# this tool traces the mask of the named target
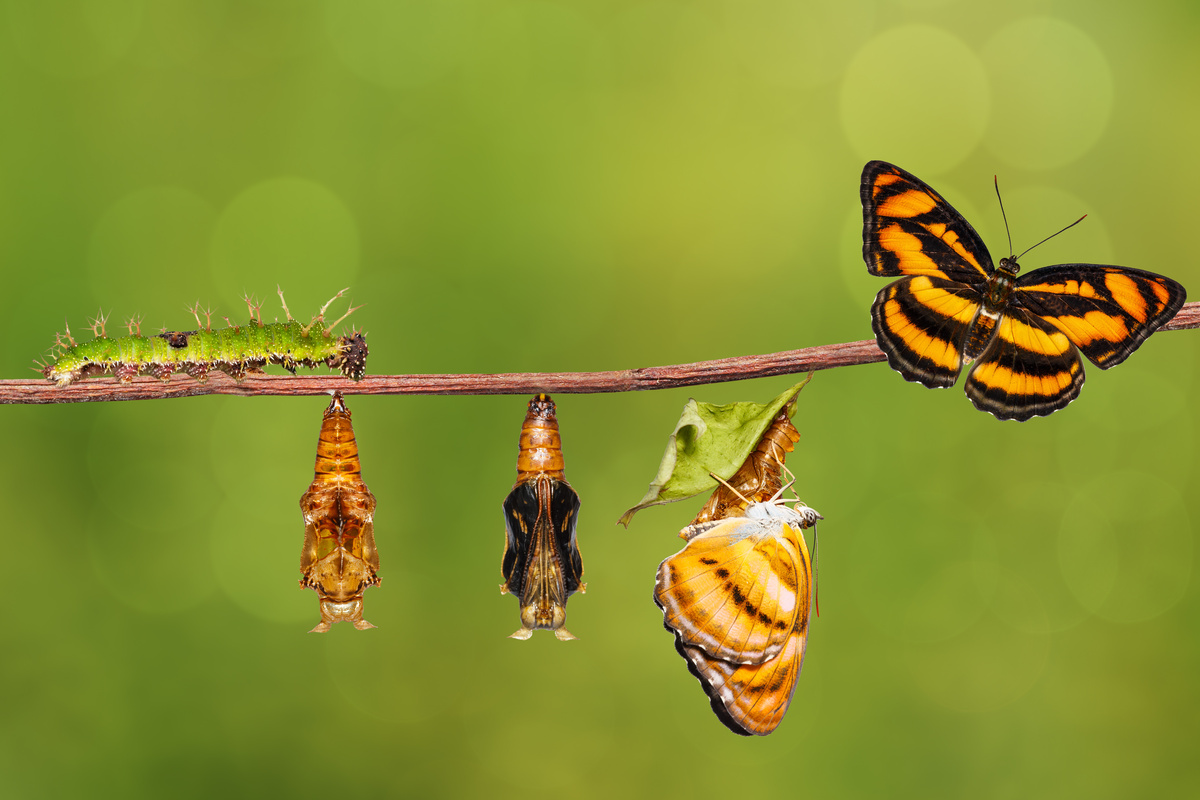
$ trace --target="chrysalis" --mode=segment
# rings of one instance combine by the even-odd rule
[[[564,627],[567,599],[573,592],[586,590],[586,584],[581,583],[583,568],[575,532],[580,501],[577,494],[564,477],[564,463],[554,403],[547,394],[538,394],[530,401],[520,436],[517,469],[519,478],[503,504],[506,526],[506,544],[502,565],[505,582],[501,588],[502,593],[512,593],[519,598],[521,626],[510,638],[529,639],[536,628],[553,630],[557,638],[564,641],[576,638]]]
[[[305,522],[305,539],[299,566],[303,574],[299,586],[314,589],[320,598],[321,621],[311,632],[327,632],[334,623],[350,620],[359,631],[375,627],[363,618],[363,593],[367,587],[379,585],[379,560],[373,532],[373,513],[377,502],[362,479],[358,450],[349,412],[340,392],[334,392],[331,403],[325,411],[317,448],[314,480],[299,502]]]
[[[800,437],[785,408],[773,420],[739,470],[724,484],[719,484],[705,505],[693,520],[692,525],[744,514],[747,507],[746,499],[752,502],[765,502],[777,495],[783,485],[782,472],[787,453],[792,452]]]

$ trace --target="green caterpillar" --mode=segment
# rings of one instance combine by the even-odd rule
[[[352,307],[338,320],[326,328],[323,316],[329,305],[345,293],[345,288],[327,302],[306,326],[291,318],[282,291],[278,291],[287,322],[262,323],[261,306],[246,298],[251,317],[249,323],[216,330],[211,329],[211,312],[202,312],[198,303],[190,309],[197,322],[197,331],[166,331],[150,336],[141,336],[139,321],[129,320],[129,337],[107,338],[103,314],[92,325],[96,338],[78,345],[69,330],[57,336],[55,359],[40,370],[47,379],[62,387],[84,378],[110,374],[123,383],[142,373],[167,381],[174,372],[182,372],[203,383],[212,370],[222,371],[238,381],[248,373],[259,373],[267,363],[279,365],[294,373],[297,367],[314,368],[322,363],[357,381],[365,375],[365,359],[369,352],[363,334],[355,331],[349,336],[333,337],[331,331],[358,307]],[[200,314],[205,313],[205,324],[200,323]]]

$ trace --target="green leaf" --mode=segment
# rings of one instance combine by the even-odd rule
[[[811,379],[811,374],[803,381],[793,386],[766,404],[747,402],[716,405],[690,399],[669,439],[658,472],[641,500],[622,515],[618,522],[627,527],[634,514],[646,507],[673,502],[713,489],[717,485],[710,472],[727,480],[738,470],[756,446],[773,419],[786,405],[789,417],[794,413],[796,395]]]

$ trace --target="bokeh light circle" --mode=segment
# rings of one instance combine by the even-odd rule
[[[156,315],[146,319],[157,324],[160,309],[153,307],[168,275],[172,285],[207,284],[207,247],[216,213],[209,203],[194,193],[181,187],[159,186],[138,190],[113,203],[101,216],[93,229],[87,255],[88,272],[94,292],[106,306],[120,302],[128,314],[139,310]],[[182,313],[185,300],[194,299],[191,291],[176,299],[178,308],[160,310]],[[164,317],[162,324],[181,324]]]
[[[1026,169],[1048,169],[1065,165],[1085,154],[1106,130],[1113,104],[1112,73],[1105,55],[1089,35],[1069,23],[1049,17],[1031,17],[1014,22],[996,32],[981,54],[991,82],[995,115],[986,133],[985,145],[1001,159]]]
[[[126,56],[142,29],[146,10],[146,0],[67,0],[63,2],[8,2],[0,12],[0,31],[7,29],[7,45],[37,69],[60,78],[86,79]]]
[[[925,644],[913,642],[908,649],[908,660],[915,684],[929,698],[945,707],[959,712],[982,713],[1004,707],[1021,699],[1037,684],[1047,666],[1052,639],[1046,614],[1036,590],[1023,580],[1019,574],[991,563],[976,562],[969,568],[988,609],[976,622],[950,638]],[[965,592],[967,573],[963,571],[958,582]]]
[[[462,36],[463,28],[469,26],[473,11],[468,4],[459,0],[441,0],[437,2],[399,3],[386,0],[359,0],[349,3],[332,0],[325,4],[325,19],[327,31],[336,53],[349,68],[361,78],[389,88],[420,86],[445,75],[456,66],[468,51],[469,41]]]
[[[840,108],[841,120],[849,144],[864,160],[879,158],[920,165],[919,169],[928,173],[946,169],[958,163],[980,143],[989,120],[990,92],[985,71],[977,55],[959,38],[942,29],[925,25],[906,25],[889,30],[866,43],[850,63],[841,89]]]
[[[1134,623],[1151,619],[1169,610],[1183,598],[1190,582],[1193,558],[1193,536],[1184,502],[1178,490],[1147,472],[1108,471],[1080,490],[1064,512],[1059,535],[1059,559],[1064,579],[1080,604],[1100,617],[1117,623]]]
[[[359,269],[360,248],[358,227],[354,215],[340,198],[323,185],[299,178],[279,178],[265,181],[252,186],[233,199],[218,217],[212,237],[211,254],[213,277],[226,293],[224,299],[229,308],[239,308],[242,291],[262,296],[281,284],[286,292],[315,284],[340,288],[351,284]]]

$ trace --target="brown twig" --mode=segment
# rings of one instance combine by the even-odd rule
[[[213,374],[205,384],[178,374],[166,382],[144,376],[125,384],[110,378],[91,378],[60,388],[41,380],[0,380],[0,404],[28,403],[32,404],[157,399],[216,394],[249,396],[264,395],[318,395],[339,389],[348,394],[478,395],[548,393],[608,393],[672,388],[814,371],[884,361],[885,357],[873,339],[772,353],[668,366],[604,372],[467,374],[424,374],[366,377],[357,383],[341,376],[249,376],[237,382],[222,374]],[[1200,303],[1188,303],[1161,331],[1200,328]]]

